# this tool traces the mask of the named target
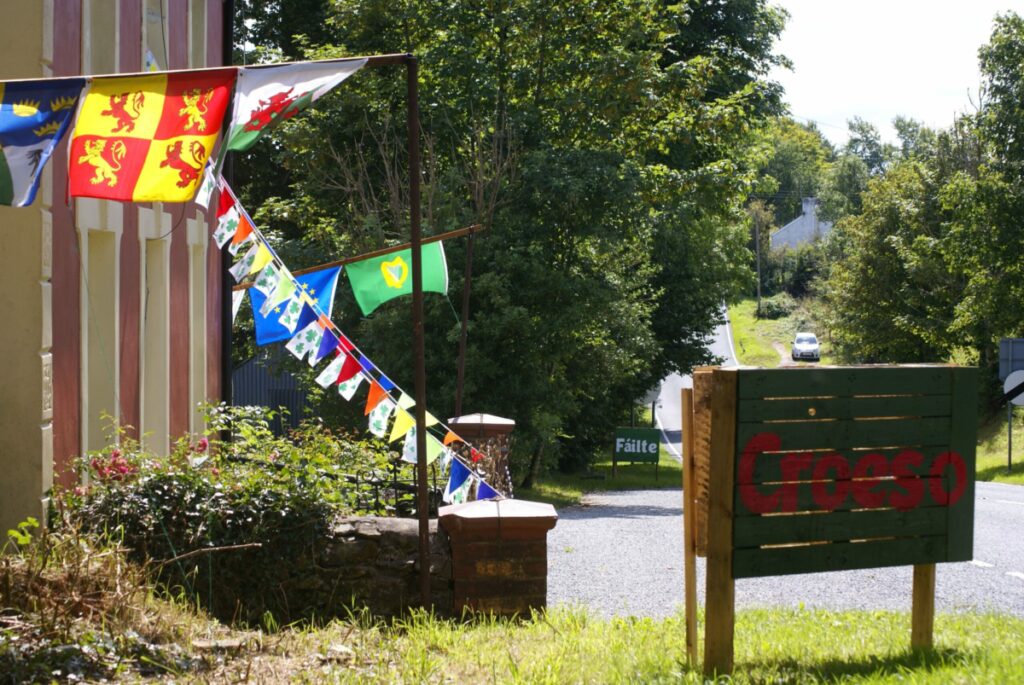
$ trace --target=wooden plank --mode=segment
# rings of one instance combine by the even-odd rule
[[[693,371],[694,431],[694,494],[696,505],[694,509],[695,519],[696,553],[701,557],[707,557],[708,504],[710,476],[711,416],[712,367],[701,367]]]
[[[775,423],[746,423],[738,426],[736,439],[738,451],[742,451],[752,437],[760,433],[771,433],[780,437],[782,451],[827,449],[832,451],[856,448],[867,448],[945,446],[949,444],[951,419],[944,417],[931,418],[819,421]]]
[[[694,459],[694,449],[693,392],[692,388],[683,388],[681,392],[683,469],[684,571],[685,637],[686,653],[690,665],[697,664],[697,648],[698,640],[696,620],[697,613],[696,562],[695,507],[693,463]]]
[[[735,550],[733,557],[733,578],[743,578],[909,565],[931,563],[945,560],[946,548],[946,536],[936,536],[907,539],[877,540],[862,542],[841,542],[826,544],[771,548]]]
[[[973,541],[976,473],[975,452],[977,437],[977,399],[978,369],[965,367],[953,369],[953,410],[950,451],[959,455],[963,463],[963,473],[966,477],[963,494],[947,510],[949,519],[947,561],[965,561],[973,558]],[[953,491],[955,484],[949,482],[947,492]],[[947,469],[947,473],[952,474],[953,469]]]
[[[796,489],[795,505],[792,511],[796,513],[805,513],[839,511],[845,511],[864,508],[850,493],[840,502],[827,502],[827,506],[816,501],[814,487],[808,482],[802,482]],[[930,508],[942,506],[935,503],[930,494],[933,480],[938,480],[929,476],[917,479],[922,483],[910,487],[921,488],[922,495],[918,508]],[[735,518],[761,515],[764,512],[754,512],[746,507],[740,486],[737,485],[734,508]],[[892,479],[885,479],[874,487],[871,491],[905,493],[907,484],[898,484]],[[781,484],[771,484],[755,483],[756,491],[761,494],[769,494],[775,492]],[[819,486],[828,495],[834,495],[837,481],[828,481]]]
[[[861,417],[939,417],[951,415],[951,395],[906,395],[900,396],[806,398],[766,399],[747,399],[739,402],[738,414],[740,423],[779,420],[838,419],[851,419]]]
[[[935,564],[919,564],[914,566],[913,575],[911,647],[915,650],[930,650],[933,646],[933,639],[936,569]]]
[[[846,451],[838,454],[846,461],[846,467],[849,473],[845,475],[838,472],[839,464],[832,462],[836,452],[826,451],[810,453],[801,452],[794,458],[791,453],[758,453],[751,468],[751,477],[745,481],[742,470],[738,482],[763,483],[848,480],[858,477],[858,464],[870,455],[881,455],[887,465],[880,470],[876,467],[867,469],[878,457],[871,457],[871,462],[865,462],[860,468],[864,469],[864,477],[876,478],[890,475],[894,458],[905,450],[898,449],[873,450]],[[921,465],[908,467],[910,473],[926,477],[937,458],[949,450],[947,445],[908,450],[921,455]],[[822,469],[819,476],[813,476],[817,468]],[[787,464],[784,471],[783,463]]]
[[[951,389],[950,366],[921,365],[917,366],[893,366],[827,367],[810,368],[796,367],[776,369],[748,369],[741,372],[738,389],[738,399],[774,397],[843,396],[896,394],[912,394],[935,395],[948,394]]]
[[[706,675],[727,674],[732,672],[735,609],[734,596],[732,534],[735,454],[737,370],[733,369],[717,369],[712,375],[710,477],[708,519],[708,555],[706,573],[706,616],[704,661],[703,670]]]
[[[854,536],[861,538],[935,536],[945,534],[947,524],[945,508],[932,507],[905,511],[899,511],[894,509],[751,517],[738,517],[734,519],[733,545],[735,549],[781,544],[844,541]]]

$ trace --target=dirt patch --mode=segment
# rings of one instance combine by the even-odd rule
[[[786,346],[781,343],[773,342],[772,345],[781,358],[778,366],[782,367],[795,366],[799,365],[798,362],[793,360],[790,353],[787,349]]]

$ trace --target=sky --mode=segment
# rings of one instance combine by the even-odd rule
[[[1024,14],[1024,0],[772,0],[789,12],[790,17],[775,51],[788,57],[793,62],[793,71],[774,69],[770,77],[783,85],[791,114],[802,123],[812,119],[827,138],[839,146],[847,140],[846,121],[857,115],[875,125],[888,143],[897,140],[890,121],[897,115],[913,118],[933,128],[948,128],[957,113],[972,111],[971,98],[976,102],[980,83],[977,49],[989,40],[995,15],[1012,10]]]

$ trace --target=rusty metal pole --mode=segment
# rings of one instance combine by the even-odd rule
[[[417,511],[419,526],[420,593],[422,606],[428,609],[431,603],[430,581],[428,473],[426,458],[426,432],[425,419],[426,393],[422,274],[420,198],[420,167],[418,93],[418,62],[414,55],[410,54],[406,57],[407,73],[409,184],[410,238],[412,265],[411,273],[413,294],[412,305],[415,412],[416,432]]]
[[[461,416],[464,385],[466,349],[467,340],[470,294],[472,277],[474,234],[470,233],[468,238],[465,268],[465,277],[463,294],[457,373],[456,393],[454,413],[456,417]]]

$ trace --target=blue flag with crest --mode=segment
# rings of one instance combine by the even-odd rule
[[[13,82],[0,82],[0,205],[28,206],[34,201],[42,171],[54,148],[66,130],[73,116],[85,82],[83,78]]]

